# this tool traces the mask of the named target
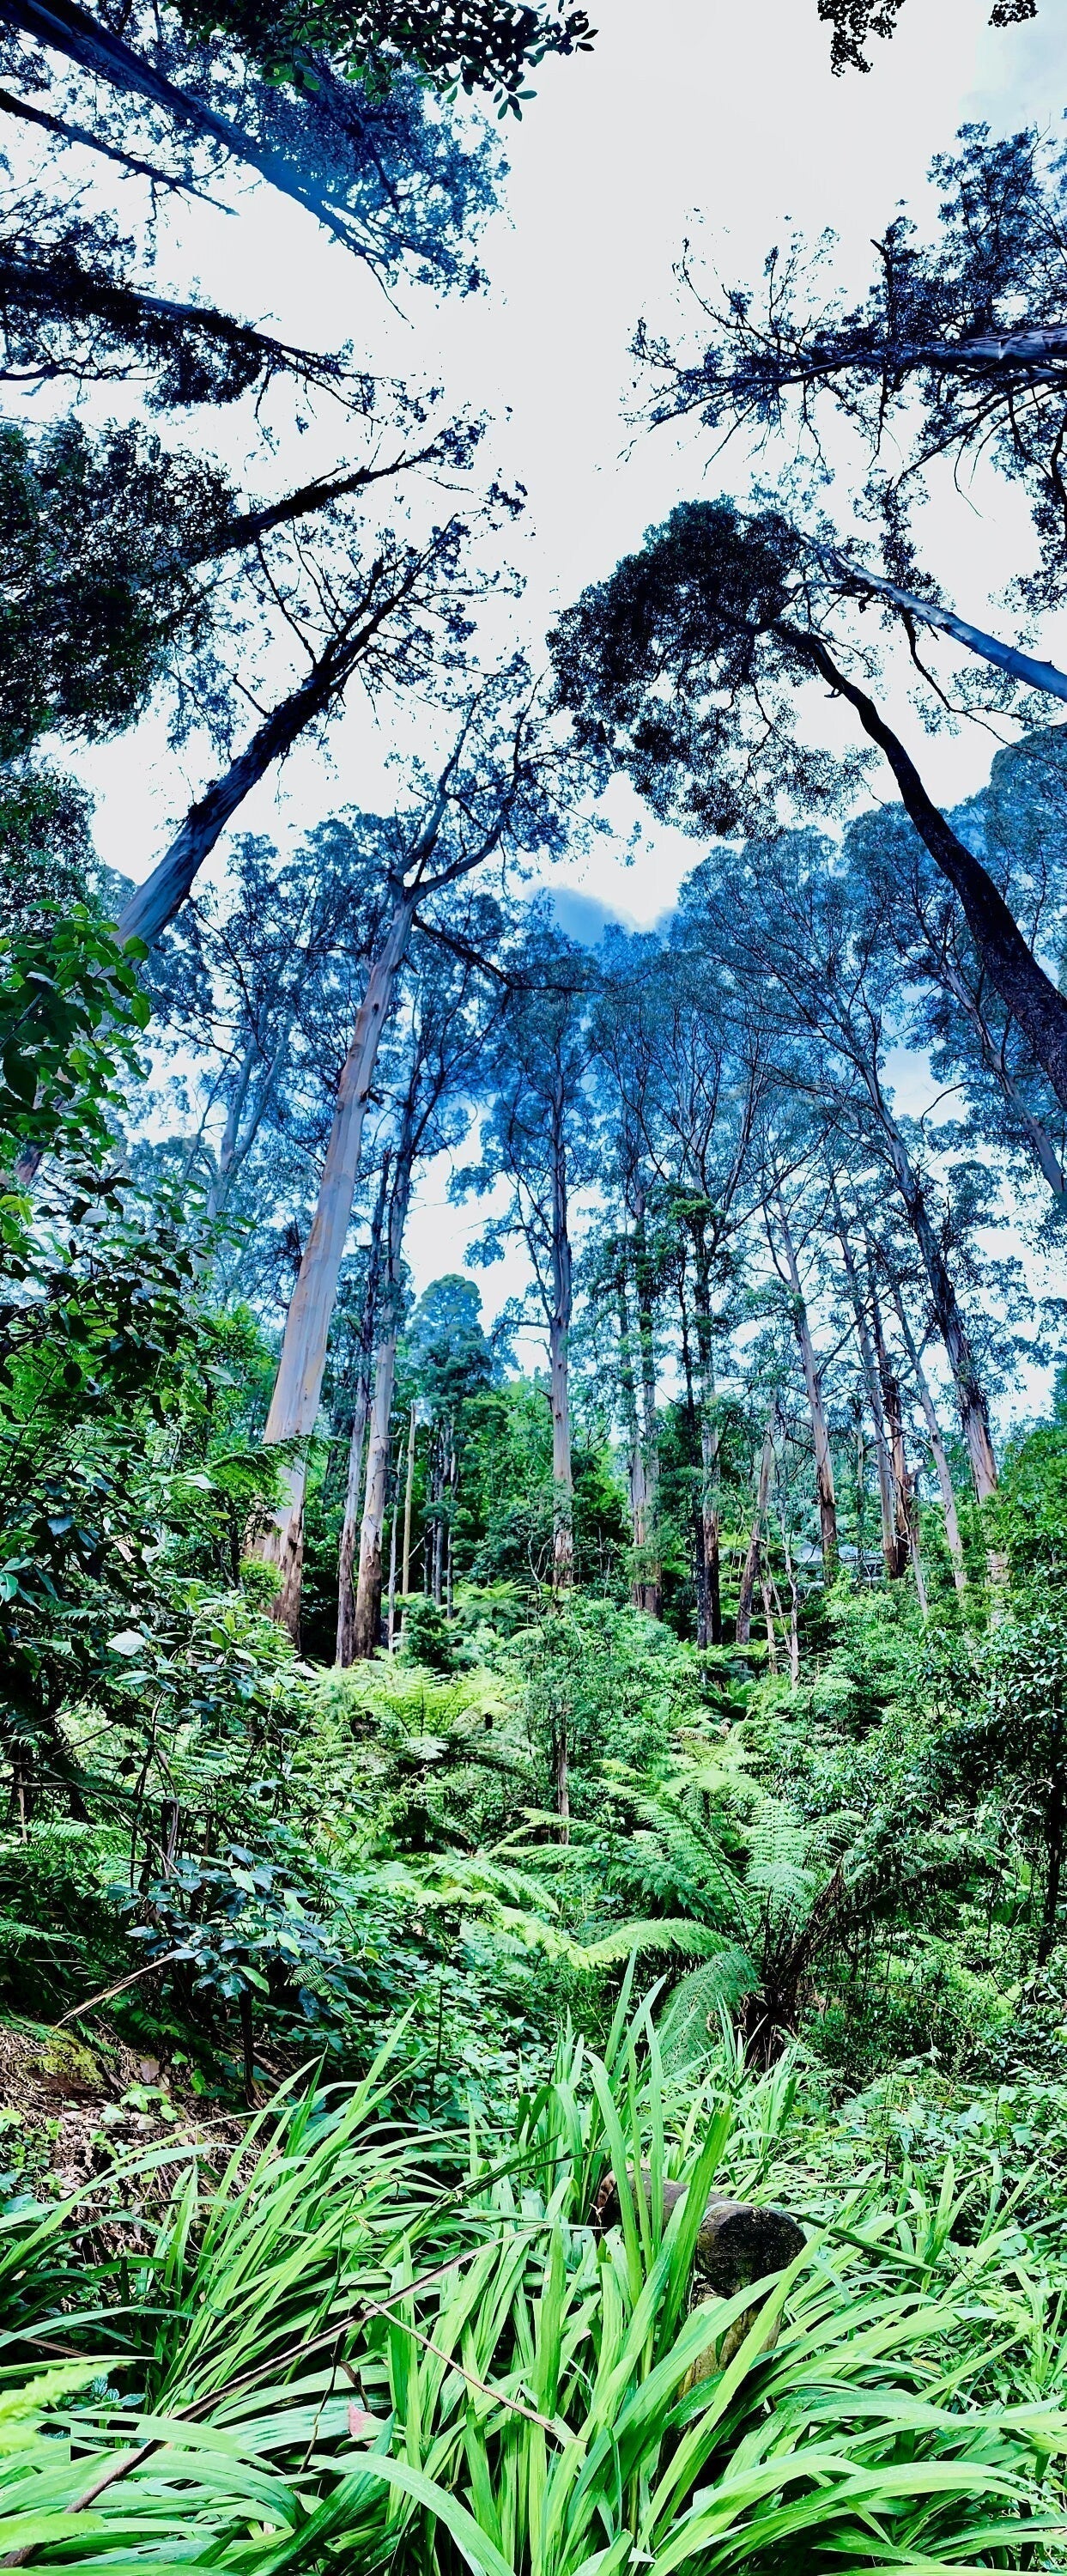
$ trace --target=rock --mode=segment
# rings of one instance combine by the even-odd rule
[[[774,2205],[745,2204],[713,2193],[706,2205],[694,2251],[694,2283],[705,2294],[693,2303],[705,2307],[730,2298],[750,2284],[785,2270],[803,2250],[806,2239],[800,2225],[786,2210]],[[694,2383],[726,2367],[760,2313],[758,2300],[735,2319],[718,2342],[713,2344],[683,2382],[683,2395]],[[620,2213],[614,2178],[610,2176],[598,2196],[594,2211],[603,2228],[617,2222]],[[663,2197],[665,2219],[688,2188],[686,2181],[665,2181]],[[779,2332],[777,2319],[761,2349],[771,2350]],[[647,2201],[651,2185],[647,2168],[642,2167],[640,2177]]]

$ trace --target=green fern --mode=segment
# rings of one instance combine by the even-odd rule
[[[721,1949],[678,1982],[660,2016],[657,2029],[664,2072],[672,2076],[697,2065],[720,2044],[722,2014],[732,2012],[747,1994],[754,1992],[758,1983],[756,1971],[746,1952],[734,1944]]]

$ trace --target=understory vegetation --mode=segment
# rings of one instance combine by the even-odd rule
[[[589,151],[613,108],[587,12],[532,0],[0,0],[0,2535],[0,2566],[236,2576],[864,2576],[1067,2569],[1067,682],[1044,638],[1067,601],[1067,165],[1047,126],[1048,21],[1034,128],[942,134],[925,200],[906,125],[876,251],[797,230],[732,287],[685,248],[667,313],[633,314],[627,435],[656,432],[663,509],[614,569],[588,549],[635,525],[630,462],[590,456],[604,251],[631,237],[566,194],[580,125],[556,124],[552,219],[507,295],[508,183],[500,123],[585,98]],[[661,184],[682,187],[686,104],[699,95],[701,174],[726,197],[728,120],[763,193],[860,161],[814,80],[795,169],[759,99],[706,101],[685,0],[653,32],[616,0],[611,41],[641,94],[610,185],[645,184],[667,61],[673,126]],[[827,86],[883,64],[902,0],[818,0]],[[535,561],[551,634],[524,607],[528,424],[569,487]],[[981,509],[1019,557],[999,608],[945,597],[939,559],[975,580]],[[716,83],[760,15],[760,81],[794,80],[767,0],[713,43]],[[495,420],[442,382],[515,357]],[[997,0],[991,23],[1026,68],[1033,0]],[[440,302],[487,292],[492,328],[441,328]],[[890,59],[916,61],[933,0],[911,0]],[[640,929],[599,899],[632,883]]]

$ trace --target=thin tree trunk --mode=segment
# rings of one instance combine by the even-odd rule
[[[410,1409],[410,1416],[407,1455],[404,1512],[402,1576],[402,1596],[406,1601],[410,1584],[411,1531],[413,1488],[416,1446],[417,1407],[413,1400]]]
[[[639,1184],[636,1198],[634,1241],[641,1389],[641,1448],[644,1465],[646,1552],[638,1605],[651,1617],[662,1619],[662,1566],[660,1556],[659,1519],[660,1468],[651,1266],[648,1252],[644,1194]]]
[[[875,1350],[889,1442],[893,1485],[893,1517],[896,1558],[893,1572],[902,1576],[910,1559],[914,1563],[916,1553],[913,1528],[914,1512],[913,1487],[907,1466],[900,1384],[886,1346],[871,1263],[870,1272],[870,1298]]]
[[[977,951],[992,984],[1026,1036],[1061,1105],[1067,1107],[1067,1001],[1033,955],[990,874],[958,838],[930,798],[912,760],[867,693],[843,674],[819,638],[781,623],[776,630],[856,711],[865,732],[882,750],[894,774],[904,807],[935,863],[957,892]]]
[[[387,1642],[388,1651],[391,1656],[394,1649],[396,1608],[397,1537],[399,1486],[399,1447],[393,1473],[393,1502],[390,1533]]]
[[[190,128],[201,139],[221,144],[232,157],[254,168],[274,186],[304,207],[350,249],[360,247],[354,227],[320,190],[302,176],[297,162],[258,140],[169,80],[110,29],[69,0],[1,0],[0,17],[49,51],[62,53],[82,74],[103,79],[124,94],[141,97],[151,106]]]
[[[799,1686],[800,1672],[799,1629],[799,1604],[796,1574],[783,1510],[780,1516],[780,1523],[786,1572],[790,1590],[789,1645],[790,1676],[793,1689]]]
[[[952,612],[898,587],[892,581],[852,562],[832,548],[815,547],[815,551],[859,590],[887,598],[903,611],[908,620],[916,620],[937,631],[945,632],[969,651],[1023,684],[1067,701],[1067,676],[1052,663],[1041,661],[1004,642]],[[991,344],[977,344],[980,354],[988,356]]]
[[[694,1220],[695,1282],[694,1306],[700,1373],[701,1506],[700,1515],[703,1568],[702,1598],[703,1632],[698,1634],[698,1644],[716,1646],[722,1643],[721,1578],[720,1555],[721,1516],[718,1501],[718,1467],[721,1432],[715,1414],[715,1384],[708,1251],[702,1222]]]
[[[965,980],[946,953],[941,967],[946,983],[975,1032],[983,1063],[1021,1123],[1034,1159],[1054,1198],[1061,1205],[1067,1195],[1067,1181],[1054,1143],[1045,1125],[1031,1111],[1018,1084],[1005,1063],[1001,1051],[995,1047],[979,1007]]]
[[[770,1671],[776,1674],[778,1670],[777,1644],[772,1605],[771,1592],[766,1571],[761,1567],[761,1588],[768,1648],[768,1666]]]
[[[381,1625],[382,1563],[382,1535],[388,1488],[395,1363],[402,1302],[402,1250],[411,1195],[415,1148],[416,1089],[418,1076],[416,1064],[404,1108],[395,1158],[388,1223],[384,1323],[376,1358],[374,1399],[369,1437],[352,1650],[356,1659],[371,1657],[378,1645]]]
[[[277,1375],[264,1436],[265,1444],[309,1440],[315,1430],[338,1277],[351,1216],[366,1104],[383,1028],[391,1005],[396,975],[408,945],[417,892],[408,891],[396,908],[385,941],[371,968],[340,1082],[316,1210],[287,1318]],[[297,1458],[284,1470],[285,1500],[257,1552],[280,1571],[276,1614],[295,1637],[298,1632],[305,1459]]]
[[[369,1407],[375,1321],[379,1291],[382,1234],[392,1153],[385,1149],[370,1231],[367,1274],[359,1336],[355,1404],[349,1447],[344,1511],[338,1558],[338,1609],[336,1664],[347,1669],[355,1659],[355,1596],[353,1577],[363,1478],[363,1451]]]
[[[361,1529],[359,1575],[353,1627],[353,1660],[370,1659],[380,1642],[382,1582],[382,1534],[387,1497],[390,1451],[390,1430],[397,1338],[396,1321],[379,1343],[376,1356],[375,1381],[367,1454],[364,1509]]]
[[[572,1254],[569,1240],[564,1105],[561,1087],[553,1105],[552,1229],[551,1253],[552,1307],[549,1324],[550,1396],[553,1450],[553,1586],[557,1591],[567,1589],[573,1581],[574,1559],[573,1514],[573,1472],[569,1399],[569,1338],[573,1293]]]
[[[832,1581],[838,1562],[838,1544],[835,1487],[828,1429],[822,1398],[821,1378],[811,1334],[792,1236],[781,1189],[774,1195],[792,1293],[792,1321],[802,1361],[813,1435],[824,1579]]]
[[[748,1644],[750,1637],[752,1600],[760,1563],[761,1538],[766,1516],[774,1465],[774,1429],[776,1414],[776,1406],[768,1419],[762,1447],[752,1528],[740,1584],[736,1626],[736,1641],[739,1646]]]
[[[221,1144],[217,1169],[208,1197],[207,1214],[210,1221],[222,1214],[238,1172],[248,1157],[274,1092],[288,1049],[293,1021],[291,1013],[285,1020],[247,1125],[242,1132],[239,1121],[245,1104],[242,1097],[238,1118],[231,1137],[225,1133]]]
[[[624,1252],[616,1286],[619,1339],[619,1380],[627,1448],[627,1482],[632,1544],[635,1560],[630,1589],[633,1606],[643,1607],[642,1569],[647,1538],[647,1497],[644,1457],[641,1440],[631,1349],[629,1306]]]
[[[955,1289],[927,1210],[922,1183],[912,1164],[899,1129],[879,1096],[875,1104],[887,1142],[900,1195],[924,1263],[938,1327],[949,1360],[978,1503],[985,1503],[997,1489],[997,1474],[985,1398]]]
[[[367,622],[359,623],[355,612],[328,645],[305,679],[269,715],[220,780],[191,806],[182,826],[154,871],[134,892],[120,916],[116,935],[120,944],[135,937],[152,947],[185,901],[198,872],[214,848],[231,817],[273,763],[287,753],[305,728],[323,714],[343,689],[369,643]]]
[[[883,1557],[887,1576],[892,1579],[902,1573],[895,1527],[891,1468],[879,1379],[869,1322],[847,1229],[835,1185],[832,1190],[836,1229],[841,1249],[857,1331],[864,1381],[874,1432],[879,1494]]]
[[[565,1845],[569,1844],[569,1823],[570,1815],[569,1792],[569,1765],[566,1711],[560,1713],[557,1721],[554,1756],[555,1785],[557,1814],[560,1821],[560,1842]]]
[[[967,1592],[967,1577],[954,1488],[942,1434],[928,1381],[904,1306],[899,1283],[891,1276],[890,1287],[905,1346],[913,1372],[937,1474],[943,1509],[946,1539],[950,1554],[955,1587],[962,1596]]]

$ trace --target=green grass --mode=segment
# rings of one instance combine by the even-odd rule
[[[749,2188],[789,2110],[789,2080],[702,2085],[689,2103],[663,2079],[651,2014],[644,2006],[629,2023],[621,2007],[602,2061],[572,2038],[561,2042],[551,2080],[519,2105],[513,2132],[414,2133],[389,2122],[387,2056],[354,2091],[276,2103],[220,2183],[181,2145],[127,2160],[97,2192],[44,2212],[13,2208],[0,2229],[6,2396],[0,2397],[0,2559],[45,2570],[375,2571],[414,2576],[591,2576],[747,2569],[757,2576],[1061,2564],[1059,2463],[1067,2446],[1067,2420],[1040,2395],[994,2404],[972,2393],[992,2361],[1021,2343],[993,2222],[959,2247],[951,2176],[939,2200],[879,2213],[865,2184],[781,2277],[725,2301],[702,2296],[693,2272],[696,2231],[712,2183]],[[592,2221],[595,2194],[611,2169],[621,2216],[604,2234]],[[665,2224],[662,2186],[668,2174],[689,2180]],[[643,2158],[648,2192],[631,2186]]]

